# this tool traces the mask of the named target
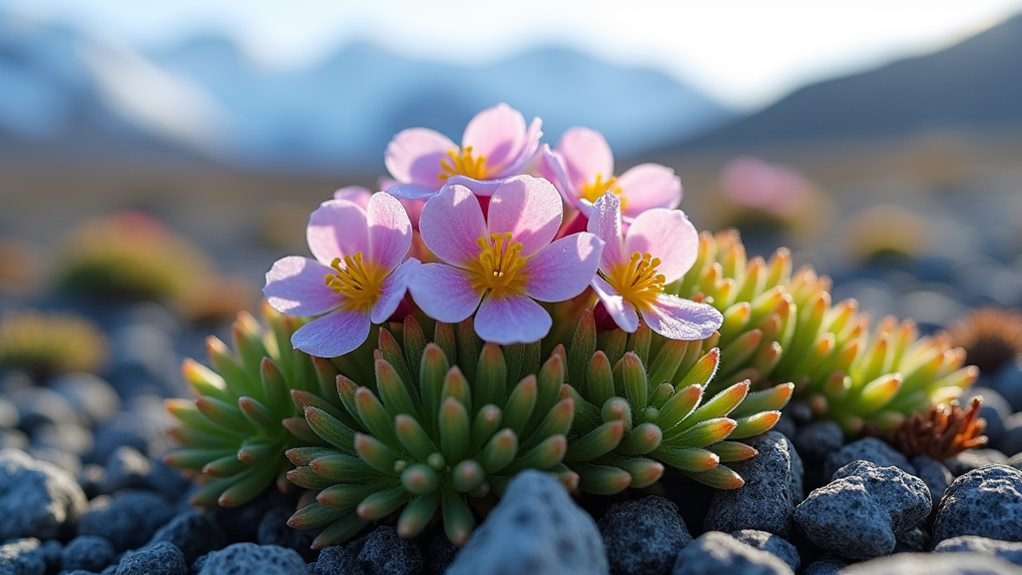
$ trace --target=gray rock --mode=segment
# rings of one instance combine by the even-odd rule
[[[1019,572],[1013,565],[995,557],[974,553],[945,553],[940,555],[919,553],[902,553],[865,562],[850,566],[840,571],[841,575],[1006,575]]]
[[[976,552],[988,555],[993,555],[1016,565],[1022,566],[1022,542],[1009,542],[977,536],[967,535],[952,538],[942,541],[934,548],[934,552]]]
[[[1017,412],[1022,411],[1022,358],[1019,358],[1016,362],[1011,362],[1003,367],[996,375],[990,387],[1002,395],[1002,396],[1009,404],[1013,412]]]
[[[287,522],[294,511],[287,507],[276,507],[269,510],[260,520],[257,532],[256,542],[261,545],[276,545],[297,550],[307,560],[315,560],[316,554],[311,548],[315,533],[308,531],[295,529],[288,526]]]
[[[19,423],[19,416],[17,408],[13,403],[2,397],[0,397],[0,429],[11,429],[17,427]]]
[[[417,546],[409,540],[402,539],[394,528],[389,526],[380,526],[371,532],[366,538],[363,546],[357,558],[362,570],[366,572],[381,575],[415,575],[421,572],[423,568],[423,558]]]
[[[839,559],[833,558],[826,558],[814,562],[808,565],[803,572],[803,575],[836,575],[849,564]]]
[[[248,542],[233,544],[223,549],[209,553],[201,562],[201,566],[197,571],[198,575],[244,575],[254,573],[262,575],[305,575],[309,573],[305,562],[297,552],[277,546],[261,546]]]
[[[1012,467],[1021,471],[1022,471],[1022,453],[1018,453],[1010,458],[1007,464]]]
[[[5,449],[0,452],[0,532],[0,540],[36,537],[43,539],[56,537],[65,525],[73,523],[84,510],[87,503],[84,493],[72,475],[50,463],[35,460],[21,450]]]
[[[97,498],[90,502],[89,510],[83,514],[79,523],[79,535],[97,535],[107,538],[119,552],[141,546],[149,540],[159,528],[169,521],[175,514],[175,509],[161,497],[149,492],[124,491],[111,498],[105,496]]]
[[[338,574],[353,575],[362,575],[364,574],[354,553],[342,546],[330,546],[322,549],[316,562],[310,571],[313,575],[334,575]]]
[[[81,469],[81,462],[79,458],[72,453],[50,447],[45,447],[36,445],[32,445],[26,451],[32,458],[38,461],[50,463],[72,475],[77,475]]]
[[[803,498],[803,468],[802,463],[790,440],[780,433],[769,432],[746,442],[760,452],[754,459],[734,464],[733,469],[746,480],[743,489],[715,491],[704,524],[705,529],[729,532],[745,529],[763,530],[786,537],[790,530],[794,508]]]
[[[832,482],[815,490],[795,510],[795,520],[808,539],[821,548],[847,559],[866,559],[890,553],[895,549],[898,535],[912,529],[929,514],[931,507],[929,490],[921,479],[908,474],[896,467],[879,467],[869,461],[859,460],[845,466],[837,471]]]
[[[69,542],[63,549],[61,553],[61,567],[65,570],[74,570],[78,569],[98,572],[112,564],[117,553],[109,541],[102,537],[85,535],[77,537]]]
[[[678,553],[671,575],[719,575],[727,573],[740,573],[744,575],[792,575],[793,571],[786,563],[774,555],[741,542],[725,533],[714,531],[710,531],[695,539]]]
[[[947,539],[963,535],[975,535],[1008,541],[1022,542],[1022,471],[1005,465],[996,465],[969,472],[956,479],[947,490],[939,506],[934,523],[933,542],[937,544]]]
[[[0,545],[0,575],[46,575],[47,565],[39,540],[34,538],[26,538],[8,542]]]
[[[1005,430],[997,447],[1001,452],[1008,456],[1012,456],[1022,452],[1022,410],[1009,417],[1005,422]]]
[[[444,575],[456,557],[458,549],[447,537],[441,530],[434,533],[425,549],[424,554],[425,566],[424,571],[425,575]]]
[[[928,532],[921,527],[917,527],[897,535],[897,542],[893,553],[918,552],[930,551],[930,536]]]
[[[18,390],[9,397],[17,408],[19,413],[20,427],[32,434],[33,428],[45,424],[55,425],[63,423],[74,424],[78,422],[78,417],[72,406],[68,403],[64,397],[49,388],[38,386]]]
[[[931,497],[931,503],[934,508],[938,505],[945,491],[954,479],[954,475],[942,463],[927,456],[921,455],[913,458],[911,462],[917,471],[916,476],[923,480],[929,490]]]
[[[113,387],[106,381],[93,374],[83,373],[71,373],[60,376],[50,384],[51,389],[60,394],[75,411],[78,415],[80,423],[91,425],[107,421],[115,415],[120,405],[120,400]]]
[[[944,460],[944,463],[956,478],[957,477],[974,470],[995,465],[1003,465],[1007,464],[1008,458],[1002,453],[995,449],[970,449]]]
[[[105,467],[106,471],[106,481],[103,488],[106,493],[112,493],[124,489],[148,488],[147,479],[152,470],[152,462],[148,457],[132,447],[122,446],[115,449],[108,459]]]
[[[797,427],[793,419],[787,413],[783,413],[773,429],[789,438],[793,438],[797,432]]]
[[[184,556],[187,565],[191,565],[201,556],[212,551],[223,548],[227,543],[225,535],[217,524],[210,518],[201,512],[194,510],[190,510],[176,516],[157,530],[149,541],[149,545],[161,542],[170,542],[180,549]]]
[[[662,497],[651,495],[639,500],[627,501],[613,504],[598,524],[603,539],[611,572],[620,575],[669,573],[679,550],[689,543],[692,539],[674,503]]]
[[[604,548],[597,526],[590,516],[575,505],[562,485],[552,475],[532,470],[519,473],[511,482],[500,502],[470,538],[447,572],[451,575],[470,575],[480,573],[507,575],[534,575],[539,573],[608,574],[608,565]]]
[[[975,396],[983,397],[979,415],[986,420],[987,424],[984,433],[989,439],[992,445],[998,444],[1005,430],[1005,421],[1013,412],[1009,402],[999,393],[991,388],[976,387],[963,394],[964,400],[961,405],[968,405]]]
[[[40,550],[43,555],[47,568],[47,572],[58,571],[61,567],[61,557],[63,546],[59,540],[48,540],[41,543]]]
[[[823,473],[826,478],[830,478],[840,468],[856,460],[863,460],[871,462],[881,467],[895,466],[911,474],[916,472],[905,456],[883,441],[876,438],[868,437],[850,443],[828,456],[824,463]]]
[[[181,550],[171,543],[167,542],[160,542],[135,551],[129,551],[124,554],[118,564],[115,575],[187,575],[189,570]]]
[[[87,454],[92,450],[94,440],[92,432],[87,428],[76,422],[71,423],[43,424],[36,426],[31,433],[33,446],[57,449],[80,457]]]
[[[777,535],[768,532],[755,530],[741,530],[730,534],[736,539],[741,542],[761,550],[769,552],[776,556],[786,563],[793,571],[797,571],[801,561],[800,554],[793,544]]]
[[[811,423],[799,429],[794,438],[793,442],[800,456],[813,461],[821,461],[831,454],[839,450],[844,444],[844,432],[836,422],[829,420],[819,420]]]

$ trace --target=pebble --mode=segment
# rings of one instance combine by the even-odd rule
[[[307,564],[298,553],[293,550],[277,546],[262,546],[248,542],[233,544],[220,550],[212,552],[200,559],[201,567],[196,570],[198,575],[241,575],[258,573],[262,575],[308,575]]]
[[[85,456],[94,449],[94,436],[89,429],[75,422],[70,423],[52,424],[42,424],[33,428],[31,435],[33,446],[54,448],[78,456]]]
[[[808,565],[803,572],[803,575],[836,575],[849,564],[837,558],[826,558],[814,562]]]
[[[166,541],[173,544],[181,550],[188,565],[192,564],[201,556],[224,547],[227,543],[226,537],[220,527],[208,516],[198,510],[189,510],[174,517],[154,533],[148,544],[153,544]]]
[[[587,513],[576,506],[561,483],[550,474],[529,470],[515,476],[499,503],[469,539],[447,572],[451,575],[470,575],[480,573],[500,573],[504,575],[535,575],[539,573],[572,573],[578,575],[608,573],[608,565],[603,543],[595,523]]]
[[[881,558],[850,566],[840,571],[840,575],[908,575],[912,574],[927,575],[1005,575],[1019,572],[1012,565],[998,558],[976,553],[946,553],[938,555],[926,553],[903,553]]]
[[[1013,413],[1011,406],[1001,394],[991,388],[975,387],[963,394],[964,400],[961,405],[968,405],[975,396],[982,396],[982,402],[979,415],[987,421],[984,433],[989,439],[991,445],[998,444],[1005,430],[1005,422]]]
[[[30,537],[47,539],[56,537],[65,525],[72,523],[85,511],[87,501],[84,493],[71,474],[50,463],[34,459],[23,451],[11,449],[0,450],[0,541]]]
[[[424,551],[424,556],[425,566],[424,573],[427,575],[444,575],[456,557],[458,549],[447,537],[441,530],[434,533]]]
[[[761,550],[769,552],[776,556],[786,563],[793,571],[797,571],[801,561],[800,555],[797,549],[793,544],[777,535],[768,532],[755,530],[742,530],[731,533],[731,536],[741,542]]]
[[[755,529],[787,536],[791,527],[794,509],[803,499],[803,467],[799,455],[788,438],[778,432],[769,432],[746,442],[759,452],[755,458],[734,464],[733,468],[745,481],[745,487],[735,490],[719,490],[714,492],[704,524],[704,529],[730,532],[745,529]]]
[[[716,531],[709,531],[694,540],[678,553],[672,571],[672,575],[719,575],[727,573],[740,573],[744,575],[792,575],[793,571],[786,563],[774,555],[741,542],[728,534]]]
[[[1013,412],[1018,412],[1022,411],[1022,358],[1019,359],[1006,365],[996,374],[990,387],[1002,395],[1002,396],[1009,404]]]
[[[1018,453],[1011,457],[1008,462],[1007,465],[1019,470],[1022,471],[1022,453]]]
[[[356,554],[342,546],[335,545],[324,548],[321,551],[316,562],[310,570],[313,575],[334,575],[338,574],[353,575],[362,575],[364,573],[359,565]]]
[[[927,487],[930,493],[932,507],[935,509],[947,488],[954,479],[954,475],[940,462],[924,455],[920,455],[913,458],[911,462],[913,467],[917,470],[916,476],[923,480]]]
[[[421,572],[423,568],[423,558],[419,549],[412,541],[401,538],[392,526],[380,526],[368,534],[357,557],[358,562],[364,572],[376,575],[415,575]]]
[[[1007,541],[1022,542],[1022,471],[1005,465],[994,465],[969,472],[957,478],[948,489],[938,508],[933,529],[933,543],[938,544],[942,541],[963,535],[975,535]]]
[[[906,457],[885,442],[876,438],[868,437],[849,443],[825,459],[823,471],[825,477],[830,478],[840,468],[857,460],[865,460],[882,467],[895,466],[911,474],[916,472]]]
[[[796,449],[800,456],[811,461],[822,461],[830,454],[839,450],[844,444],[844,432],[836,422],[829,420],[819,420],[811,423],[799,429],[793,440]]]
[[[31,434],[33,428],[43,424],[78,423],[78,416],[72,407],[63,396],[46,387],[31,387],[15,391],[10,397],[19,412],[20,427]]]
[[[111,497],[104,496],[99,497],[90,502],[89,510],[82,516],[79,525],[79,535],[98,535],[107,538],[119,552],[136,548],[147,542],[159,528],[169,521],[175,514],[175,509],[161,497],[153,493],[141,491],[123,491]]]
[[[114,388],[106,381],[95,375],[87,373],[70,373],[59,377],[51,383],[50,387],[64,398],[77,414],[80,423],[90,426],[108,421],[117,413],[120,405],[120,400]]]
[[[815,490],[795,509],[795,521],[809,540],[819,547],[844,558],[862,560],[891,553],[895,548],[898,535],[912,529],[928,515],[931,509],[930,494],[924,482],[896,467],[880,467],[868,461],[860,460],[844,466],[835,473],[832,482]]]
[[[106,479],[103,489],[106,493],[112,493],[125,489],[143,489],[148,488],[147,479],[152,470],[152,463],[150,459],[133,447],[121,446],[114,450],[108,459],[105,467],[106,473]]]
[[[287,521],[293,513],[291,509],[284,507],[276,507],[269,510],[260,520],[257,532],[256,542],[262,545],[276,545],[297,550],[307,560],[315,559],[316,555],[311,546],[315,535],[309,531],[298,530],[288,526]]]
[[[971,535],[965,535],[947,539],[941,542],[934,548],[934,552],[976,552],[995,556],[1022,567],[1022,542],[1010,542]]]
[[[19,422],[19,416],[17,407],[11,402],[3,397],[0,397],[0,429],[12,429],[18,426]]]
[[[1022,453],[1022,410],[1009,417],[1005,422],[1005,429],[1000,441],[996,446],[1002,453],[1008,456],[1014,456],[1015,454]]]
[[[950,458],[944,460],[944,463],[952,473],[957,477],[974,470],[994,465],[1002,464],[1007,464],[1008,458],[1002,453],[995,449],[971,449],[962,452]]]
[[[153,545],[144,547],[138,550],[126,552],[121,558],[115,571],[115,575],[187,575],[189,570],[181,550],[171,543],[167,542],[160,542]]]
[[[73,570],[78,569],[98,572],[110,565],[116,556],[116,551],[107,539],[97,536],[82,535],[73,539],[62,549],[60,560],[61,566],[64,570]]]
[[[47,563],[39,540],[35,538],[24,538],[0,544],[0,575],[45,575],[47,571]]]
[[[692,540],[675,504],[662,497],[653,495],[640,499],[613,504],[598,524],[606,550],[608,561],[612,572],[618,575],[634,575],[665,573],[669,572],[679,550]]]

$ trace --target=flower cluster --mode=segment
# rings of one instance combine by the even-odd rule
[[[288,315],[315,318],[293,334],[293,346],[316,357],[334,358],[356,351],[368,340],[373,326],[419,313],[435,321],[458,323],[473,317],[476,333],[483,341],[499,344],[533,343],[547,337],[554,326],[552,313],[593,305],[623,331],[634,333],[642,321],[665,339],[704,340],[722,325],[723,317],[715,308],[665,293],[666,286],[682,277],[697,258],[698,234],[683,212],[675,209],[683,196],[680,181],[669,167],[642,163],[615,178],[612,153],[599,133],[579,127],[568,131],[554,149],[542,144],[539,119],[527,125],[521,113],[503,104],[479,113],[466,127],[460,146],[434,131],[418,128],[399,132],[386,149],[386,165],[391,175],[379,193],[346,187],[312,213],[306,235],[312,257],[290,256],[277,261],[267,275],[264,293],[271,306]]]

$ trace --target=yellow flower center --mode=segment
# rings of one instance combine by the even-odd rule
[[[607,192],[609,191],[619,196],[622,210],[626,207],[626,198],[622,196],[622,188],[616,185],[616,177],[611,176],[608,180],[603,180],[603,174],[597,173],[594,180],[584,183],[581,188],[580,193],[580,197],[594,203]]]
[[[661,262],[659,258],[652,257],[649,253],[641,254],[635,251],[628,262],[615,265],[608,273],[602,274],[605,280],[627,301],[639,310],[644,311],[652,308],[658,295],[664,292],[666,277],[662,274],[657,273],[657,269]]]
[[[485,164],[485,157],[481,155],[477,156],[473,154],[473,146],[467,146],[463,149],[455,148],[449,150],[446,158],[441,159],[441,172],[439,176],[440,181],[445,181],[449,178],[456,175],[461,175],[478,180],[487,179],[488,173]]]
[[[384,268],[365,261],[361,252],[357,252],[353,255],[334,259],[330,266],[337,272],[325,275],[325,283],[330,289],[346,298],[341,307],[347,311],[359,310],[368,311],[376,302],[379,298],[383,282],[386,278],[387,272]]]
[[[512,241],[512,234],[507,232],[502,234],[496,233],[478,238],[477,243],[482,250],[478,258],[469,264],[472,287],[481,293],[491,289],[494,296],[499,297],[506,295],[523,293],[526,282],[526,275],[522,272],[527,259],[519,254],[524,246],[520,242]]]

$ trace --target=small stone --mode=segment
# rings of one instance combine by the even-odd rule
[[[175,514],[175,510],[161,497],[149,492],[124,491],[111,498],[104,496],[90,502],[89,510],[82,516],[79,525],[79,535],[98,535],[107,538],[118,551],[136,548],[147,542],[161,526],[168,522]]]
[[[82,466],[77,475],[77,481],[89,499],[95,498],[97,496],[104,493],[103,489],[106,483],[106,470],[102,465],[91,463]]]
[[[59,540],[52,540],[43,541],[41,545],[40,550],[43,555],[47,567],[47,571],[58,571],[61,566],[61,557],[63,546]]]
[[[233,544],[220,550],[212,552],[200,559],[202,565],[196,570],[199,575],[239,575],[255,573],[262,575],[308,575],[306,563],[296,551],[276,546],[262,546],[247,542]]]
[[[293,513],[291,509],[284,507],[275,507],[268,511],[260,521],[257,533],[256,542],[262,545],[276,545],[297,550],[307,560],[315,559],[316,553],[310,548],[315,536],[310,532],[292,528],[287,525],[287,521]]]
[[[147,478],[152,469],[152,463],[150,459],[134,448],[127,446],[122,446],[115,449],[106,462],[106,483],[103,490],[107,493],[112,493],[124,489],[130,489],[147,488]]]
[[[1022,452],[1022,412],[1011,415],[1005,422],[1005,430],[997,447],[1002,453],[1008,456],[1012,456]]]
[[[146,427],[144,420],[131,413],[122,411],[113,419],[106,424],[98,427],[95,431],[93,448],[87,459],[91,463],[106,463],[118,447],[129,446],[142,453],[150,453],[150,444],[152,439]]]
[[[51,388],[65,399],[78,415],[80,422],[86,425],[93,425],[107,421],[117,413],[120,405],[120,400],[113,387],[106,381],[96,375],[85,373],[71,373],[60,376],[50,384]]]
[[[31,435],[34,428],[46,424],[52,425],[61,424],[77,424],[78,417],[72,406],[59,394],[49,388],[36,386],[18,390],[11,394],[10,398],[17,408],[19,413],[20,427]]]
[[[741,530],[730,534],[736,539],[741,542],[761,550],[769,552],[776,556],[786,563],[793,571],[797,571],[801,561],[798,551],[793,544],[777,535],[768,532],[755,530]]]
[[[836,575],[849,564],[837,558],[826,558],[814,562],[808,565],[803,572],[803,575]]]
[[[188,568],[181,550],[171,543],[167,542],[160,542],[135,551],[129,551],[124,554],[118,564],[115,575],[188,575]]]
[[[1011,406],[1001,394],[991,388],[975,387],[963,394],[964,400],[961,405],[968,405],[974,397],[982,397],[982,402],[979,414],[987,422],[984,433],[989,439],[991,445],[998,444],[1005,429],[1005,422],[1013,413]]]
[[[962,452],[950,458],[944,460],[944,463],[955,477],[960,476],[974,470],[995,465],[1003,465],[1007,464],[1008,458],[1002,453],[995,449],[971,449]]]
[[[365,572],[382,575],[414,575],[420,573],[423,568],[423,559],[420,551],[411,541],[401,538],[392,526],[381,526],[369,533],[357,558],[360,565]]]
[[[897,535],[897,540],[894,553],[929,551],[930,534],[921,527],[917,527]]]
[[[794,438],[793,442],[799,455],[806,459],[814,461],[821,461],[831,454],[839,450],[844,444],[844,432],[836,422],[829,420],[819,420],[811,423],[799,429]]]
[[[945,491],[954,479],[954,475],[940,462],[924,455],[920,455],[913,458],[911,462],[917,471],[916,476],[923,480],[927,486],[931,496],[931,503],[934,509],[938,505]]]
[[[934,552],[976,552],[988,555],[992,555],[1022,567],[1022,542],[1010,542],[971,535],[965,535],[944,540],[934,548]]]
[[[1022,411],[1022,357],[1017,360],[1010,362],[1001,369],[996,375],[993,382],[990,387],[1002,395],[1002,396],[1009,404],[1013,412],[1018,412]]]
[[[451,575],[472,575],[480,573],[498,573],[502,575],[534,575],[540,573],[604,574],[609,571],[604,547],[596,524],[588,514],[576,506],[561,483],[549,474],[528,470],[515,476],[499,503],[469,539],[447,572]]]
[[[108,540],[102,537],[84,535],[71,540],[63,549],[61,555],[61,565],[64,570],[73,570],[77,569],[98,572],[110,565],[114,560],[117,553]]]
[[[823,471],[825,478],[831,478],[838,469],[856,460],[863,460],[871,462],[881,467],[895,466],[911,474],[916,472],[905,456],[883,441],[876,438],[868,437],[847,444],[843,447],[826,458]]]
[[[0,429],[12,429],[18,426],[19,422],[19,416],[17,408],[13,403],[2,397],[0,397]]]
[[[1018,453],[1010,458],[1007,464],[1012,467],[1021,471],[1022,471],[1022,453]]]
[[[603,539],[611,572],[617,575],[634,575],[665,573],[669,572],[679,549],[688,544],[692,539],[674,503],[664,498],[653,495],[642,499],[613,504],[598,524]]]
[[[84,493],[72,475],[50,463],[35,460],[23,451],[11,449],[0,450],[0,532],[0,541],[30,537],[47,539],[56,537],[66,524],[73,523],[84,510],[87,503]]]
[[[47,563],[39,540],[34,538],[25,538],[0,544],[0,575],[45,575],[47,570]]]
[[[236,507],[215,507],[209,510],[211,517],[221,527],[229,541],[255,541],[258,537],[258,531],[262,518],[267,515],[274,509],[283,508],[290,512],[294,512],[294,505],[289,501],[277,490],[268,490],[253,500],[243,505]]]
[[[458,548],[452,543],[442,531],[437,531],[431,538],[424,552],[425,569],[424,570],[425,575],[444,575],[454,560],[458,552]]]
[[[719,575],[727,573],[740,573],[744,575],[792,575],[793,571],[786,563],[774,555],[741,542],[725,533],[714,531],[709,531],[692,541],[677,554],[671,575]]]
[[[962,535],[975,535],[1007,541],[1022,542],[1022,471],[1005,465],[996,465],[971,471],[957,478],[948,489],[938,508],[934,523],[933,544]]]
[[[344,547],[336,545],[327,547],[322,549],[314,566],[310,571],[314,575],[334,575],[338,574],[351,575],[364,575],[355,554]]]
[[[715,491],[704,524],[705,529],[729,532],[745,529],[761,530],[785,536],[789,533],[795,507],[804,497],[802,463],[790,440],[778,432],[769,432],[746,442],[759,451],[754,459],[733,464],[733,469],[746,480],[742,489]]]
[[[176,516],[157,530],[149,541],[149,545],[165,541],[173,544],[180,549],[188,565],[193,564],[198,557],[215,550],[223,548],[227,543],[225,536],[219,526],[209,517],[200,511],[190,510]]]
[[[76,455],[62,450],[49,447],[31,446],[27,450],[28,454],[34,459],[38,461],[50,463],[72,475],[77,475],[81,469],[81,461]]]
[[[976,553],[943,553],[939,555],[927,553],[902,553],[849,566],[841,571],[841,575],[903,575],[914,574],[937,575],[1004,575],[1018,572],[1012,565],[998,558]]]
[[[94,439],[91,430],[76,422],[71,423],[49,424],[41,424],[32,429],[32,445],[39,447],[45,447],[57,449],[80,457],[86,455],[93,449]]]
[[[931,509],[930,492],[923,481],[895,467],[879,467],[868,461],[858,460],[843,467],[836,472],[832,482],[813,491],[795,510],[795,520],[808,539],[821,548],[844,558],[861,560],[888,554],[895,549],[898,535],[912,529],[928,515]]]
[[[780,433],[791,439],[797,434],[797,426],[791,416],[786,413],[782,413],[782,415],[772,430]]]

